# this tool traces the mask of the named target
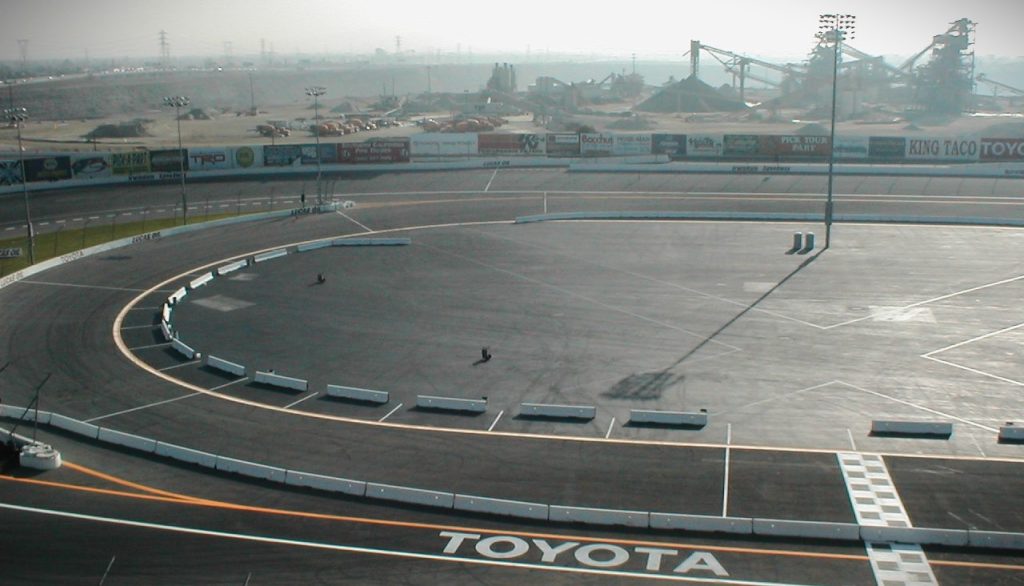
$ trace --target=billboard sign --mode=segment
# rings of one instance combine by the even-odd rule
[[[0,160],[0,185],[14,185],[22,183],[22,175],[20,162],[16,160]]]
[[[724,135],[723,140],[723,153],[725,156],[738,157],[747,157],[756,156],[761,154],[761,143],[759,135]]]
[[[548,156],[556,157],[563,156],[572,157],[579,156],[581,152],[580,141],[580,135],[576,133],[548,133],[546,136],[546,151]]]
[[[614,138],[612,134],[604,133],[580,133],[580,151],[582,156],[589,157],[598,157],[609,156],[613,154]]]
[[[978,139],[954,138],[907,138],[906,158],[910,160],[975,161],[979,159],[980,146]]]
[[[246,169],[263,166],[263,148],[260,144],[255,146],[249,146],[237,147],[232,150],[232,158],[234,166],[238,168]]]
[[[113,172],[111,158],[109,154],[92,154],[88,155],[73,155],[71,159],[71,167],[74,178],[79,179],[89,179],[107,177],[112,176]]]
[[[534,134],[512,133],[480,133],[478,137],[478,150],[480,155],[507,155],[544,154],[545,143],[540,135]]]
[[[188,156],[188,169],[195,171],[199,171],[223,169],[229,169],[233,168],[233,160],[228,149],[222,148],[190,148],[187,150]]]
[[[795,157],[828,157],[830,152],[830,140],[828,136],[782,135],[760,136],[761,154],[788,158]]]
[[[331,143],[322,143],[319,145],[320,153],[319,163],[324,164],[331,164],[339,162],[338,153],[338,145]],[[301,164],[306,165],[317,165],[317,144],[310,145],[301,145]]]
[[[1024,138],[982,138],[980,141],[980,160],[988,162],[995,161],[1024,161]]]
[[[274,145],[268,146],[264,145],[263,150],[264,166],[291,166],[301,164],[303,153],[303,147],[299,145]]]
[[[357,143],[345,143],[337,145],[339,162],[347,164],[374,163],[399,163],[410,162],[410,152],[409,143],[398,141],[379,141],[381,142]]]
[[[187,151],[184,149],[180,150],[176,149],[166,149],[162,150],[154,150],[149,152],[150,160],[150,168],[153,173],[178,173],[183,169],[188,171]]]
[[[841,159],[864,159],[868,157],[869,147],[868,137],[864,136],[836,136],[835,145],[835,157]]]
[[[115,153],[111,154],[112,168],[113,175],[126,175],[145,174],[151,172],[150,163],[150,153],[147,151],[131,151],[133,152]]]
[[[410,144],[410,154],[414,156],[465,156],[476,155],[478,151],[477,135],[473,133],[424,133],[411,136]]]
[[[25,159],[25,173],[29,182],[55,181],[69,179],[72,177],[70,157],[66,156]]]
[[[719,157],[723,155],[724,145],[724,139],[723,135],[702,134],[688,134],[686,141],[686,155],[690,157]]]
[[[870,158],[874,159],[895,160],[903,160],[906,154],[906,139],[902,137],[870,137],[868,153]]]
[[[652,154],[663,154],[667,155],[674,160],[685,158],[687,151],[687,135],[681,134],[653,134],[651,138],[652,140]]]
[[[622,156],[635,155],[650,155],[652,152],[652,140],[650,134],[617,134],[613,136],[613,147],[612,151],[614,155]]]

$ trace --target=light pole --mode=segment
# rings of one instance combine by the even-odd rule
[[[22,126],[28,117],[27,109],[20,107],[16,108],[12,107],[5,110],[5,116],[11,124],[15,125],[17,129],[19,160],[23,190],[23,197],[27,232],[29,256],[30,264],[34,264],[34,236],[30,213],[29,198],[27,186],[28,181],[24,158],[24,153],[22,145]]]
[[[848,14],[821,14],[819,18],[819,37],[827,42],[832,41],[834,50],[833,62],[830,144],[829,149],[828,186],[825,214],[825,225],[826,229],[825,248],[829,248],[831,240],[831,228],[833,216],[833,189],[835,154],[835,138],[838,68],[840,56],[840,45],[847,37],[852,38],[854,34],[856,16]]]
[[[321,172],[322,174],[319,132],[318,98],[326,93],[326,88],[317,86],[305,88],[306,95],[314,98],[314,127],[316,142],[317,180],[316,178],[317,190],[317,203],[322,205],[321,182]]]
[[[164,98],[164,104],[175,108],[179,151],[179,165],[181,185],[181,192],[183,212],[183,224],[187,224],[187,199],[185,183],[185,174],[184,163],[185,155],[182,147],[181,124],[180,108],[187,107],[190,103],[190,98],[186,96],[170,96]]]

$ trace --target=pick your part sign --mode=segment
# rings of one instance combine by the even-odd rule
[[[608,543],[563,541],[502,535],[484,536],[477,534],[442,530],[439,535],[447,541],[442,553],[450,555],[475,553],[485,559],[547,564],[562,567],[581,567],[605,570],[615,570],[627,565],[631,568],[642,568],[648,572],[665,574],[690,575],[707,578],[715,577],[722,578],[730,576],[722,565],[710,552],[694,551],[681,551],[673,548],[641,546],[626,546]]]

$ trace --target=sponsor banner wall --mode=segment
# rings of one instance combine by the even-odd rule
[[[687,154],[687,135],[683,134],[653,134],[651,138],[652,140],[651,150],[652,154],[664,154],[669,156],[673,160],[679,160],[684,158]]]
[[[265,166],[289,166],[301,164],[302,154],[302,146],[298,145],[273,145],[269,146],[263,145],[263,157]]]
[[[0,160],[0,185],[20,185],[22,182],[22,175],[20,162],[17,160]]]
[[[762,154],[760,136],[756,135],[724,135],[723,140],[723,155],[729,157],[745,157],[758,156]]]
[[[71,179],[71,164],[69,156],[54,156],[56,157],[35,158],[25,159],[25,173],[29,182],[55,181]]]
[[[72,175],[77,179],[89,179],[111,177],[113,174],[112,159],[110,153],[93,153],[91,154],[84,154],[72,155],[71,160]]]
[[[410,154],[414,156],[469,156],[478,154],[477,133],[424,133],[411,136],[410,144]]]
[[[150,162],[150,153],[147,151],[133,151],[131,152],[115,153],[111,154],[112,168],[113,175],[129,175],[149,173],[151,171]]]
[[[236,147],[231,150],[233,164],[235,168],[246,169],[264,166],[263,157],[263,145],[255,145],[249,146]]]
[[[410,143],[406,141],[394,140],[396,141],[377,141],[365,143],[345,143],[337,145],[339,162],[348,164],[371,163],[395,163],[410,162]]]
[[[193,171],[215,170],[222,169],[229,169],[233,168],[233,159],[228,149],[224,148],[187,148],[188,160],[188,168]]]
[[[964,138],[906,138],[906,160],[976,161],[979,159],[980,148],[979,140]]]
[[[980,141],[980,150],[979,152],[980,160],[988,162],[995,161],[1024,161],[1024,138],[982,138]]]
[[[320,151],[320,158],[319,160],[321,164],[331,164],[339,162],[337,145],[333,143],[322,143],[319,145]],[[301,165],[317,165],[317,144],[310,144],[308,145],[301,145]]]
[[[609,156],[613,155],[614,135],[607,133],[580,133],[580,151],[582,156],[597,157]]]
[[[177,149],[166,149],[162,150],[150,150],[150,168],[153,173],[179,173],[183,167],[186,172],[189,168],[187,157],[187,152],[184,148],[180,151]]]
[[[722,157],[724,150],[724,136],[720,134],[689,134],[687,137],[686,155],[690,157]]]
[[[546,136],[546,151],[548,156],[556,157],[561,156],[579,156],[581,151],[580,142],[580,135],[575,133],[548,133]]]
[[[545,143],[542,136],[537,134],[509,133],[480,133],[478,137],[478,153],[482,155],[511,155],[544,154]]]
[[[652,146],[651,135],[647,134],[624,134],[620,135],[616,134],[613,138],[613,154],[618,156],[623,155],[648,155],[652,153]]]
[[[894,160],[902,160],[906,155],[906,139],[902,137],[869,137],[869,157],[873,159]]]
[[[868,157],[869,149],[869,139],[865,136],[836,136],[835,147],[835,156],[839,159],[864,159]]]
[[[830,140],[828,136],[782,135],[766,135],[760,137],[760,154],[782,158],[805,157],[828,157],[830,152]]]

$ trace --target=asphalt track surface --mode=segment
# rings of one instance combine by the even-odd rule
[[[834,247],[821,255],[785,255],[792,231],[822,231],[820,226],[676,222],[507,224],[513,217],[547,211],[626,210],[820,212],[823,178],[607,175],[504,171],[361,176],[334,186],[357,206],[336,214],[246,224],[145,243],[67,264],[0,291],[0,332],[9,366],[0,376],[4,402],[23,405],[48,372],[42,407],[126,431],[235,457],[366,480],[537,502],[714,515],[855,522],[835,452],[882,452],[914,526],[1024,531],[1022,448],[994,442],[1000,422],[1019,419],[1019,345],[1020,231],[994,228],[836,226]],[[4,583],[471,583],[617,583],[642,576],[792,583],[873,583],[863,545],[740,539],[510,522],[335,498],[213,475],[43,431],[72,464],[55,473],[1,476],[4,557],[33,563],[5,564]],[[236,351],[252,363],[339,384],[389,388],[395,397],[383,408],[326,400],[312,393],[292,395],[221,377],[176,357],[158,340],[153,319],[160,301],[204,266],[278,245],[370,232],[411,237],[414,245],[400,249],[314,251],[267,262],[238,280],[218,280],[179,308],[175,325],[206,352]],[[836,213],[883,213],[1020,218],[1019,183],[1007,180],[852,178],[839,181]],[[456,549],[442,532],[620,545],[630,560],[604,570],[568,554],[546,563],[537,544],[519,558],[496,559],[467,538]],[[174,205],[174,186],[40,196],[41,216],[55,222],[126,207]],[[927,550],[939,582],[1020,583],[1023,569],[1019,555]],[[957,430],[948,441],[870,437],[866,425],[878,415],[953,418]],[[711,423],[701,431],[625,427],[629,408],[708,408]],[[600,416],[587,424],[523,420],[514,415],[521,400],[596,402]],[[301,182],[192,185],[195,198],[238,203],[294,194]],[[417,393],[486,396],[493,406],[480,418],[410,410]],[[705,568],[677,570],[685,552],[710,552],[728,572],[728,579]],[[496,352],[491,364],[471,365],[482,344]],[[121,313],[120,336],[133,359],[118,351],[111,328]],[[641,547],[672,550],[657,567]],[[16,223],[18,201],[5,199],[2,216]],[[322,287],[309,284],[323,265],[330,279]],[[139,364],[180,380],[184,386],[154,376]]]

